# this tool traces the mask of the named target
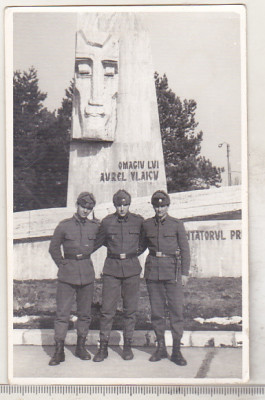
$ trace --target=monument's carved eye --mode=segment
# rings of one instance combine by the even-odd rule
[[[103,61],[102,62],[104,70],[104,76],[111,77],[118,73],[118,65],[116,61],[105,60]]]
[[[84,77],[88,77],[92,76],[92,61],[88,59],[84,60],[77,60],[76,63],[76,72],[79,76]]]

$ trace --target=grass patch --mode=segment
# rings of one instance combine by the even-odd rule
[[[209,323],[201,324],[193,319],[199,317],[204,318],[242,316],[242,285],[241,278],[226,278],[213,277],[211,278],[190,278],[188,284],[184,290],[185,294],[184,307],[184,330],[241,330],[241,324],[225,325],[220,325],[216,323]],[[25,316],[37,316],[40,318],[24,323],[15,322],[14,328],[53,328],[53,324],[56,308],[56,280],[32,280],[30,281],[14,281],[14,316],[20,317]],[[136,324],[136,329],[152,329],[150,317],[150,306],[145,281],[141,279],[138,316]],[[99,322],[101,299],[102,284],[101,280],[96,280],[95,286],[92,310],[92,318],[91,329],[99,329]],[[122,302],[120,300],[114,321],[113,329],[122,329],[123,323]],[[72,314],[76,316],[76,308],[73,304]],[[70,321],[69,328],[74,328],[74,323]],[[169,320],[167,328],[170,329],[169,324]]]

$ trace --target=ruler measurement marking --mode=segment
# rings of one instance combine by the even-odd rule
[[[0,385],[0,394],[21,394],[24,396],[28,394],[45,394],[50,397],[53,395],[66,395],[73,394],[77,395],[81,394],[98,395],[103,395],[103,397],[114,394],[119,395],[128,395],[132,396],[136,394],[150,395],[159,397],[161,395],[192,395],[198,397],[206,395],[213,397],[217,395],[221,395],[225,397],[233,395],[238,397],[243,395],[252,396],[265,396],[265,386],[182,386],[177,386],[165,385],[161,386],[139,385],[94,385],[90,386],[80,385],[69,385],[71,386],[54,385]]]

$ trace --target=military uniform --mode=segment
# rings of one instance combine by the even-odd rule
[[[105,347],[109,340],[110,335],[118,301],[121,295],[123,300],[124,322],[124,342],[128,343],[132,340],[135,324],[138,302],[141,266],[137,257],[138,252],[140,235],[143,218],[139,215],[128,212],[122,219],[117,212],[104,218],[101,223],[95,244],[95,249],[103,245],[107,247],[107,255],[103,269],[103,280],[102,303],[100,322],[100,344],[105,343]],[[119,191],[114,196],[114,206],[119,200],[118,195],[120,194],[120,201],[125,195],[125,202],[130,202],[130,197],[128,198],[128,193],[124,191]],[[103,361],[100,356],[93,361]]]
[[[179,346],[183,331],[183,298],[182,275],[188,275],[189,271],[190,257],[189,246],[184,226],[181,221],[166,214],[163,219],[155,216],[144,221],[143,225],[142,248],[142,252],[146,247],[150,250],[145,263],[145,277],[151,305],[151,321],[158,340],[164,343],[164,335],[166,327],[165,309],[166,303],[168,304],[170,324],[173,340]],[[154,207],[161,205],[169,205],[169,196],[161,191],[157,191],[152,198],[152,203]],[[150,361],[159,361],[155,359]]]
[[[54,337],[56,343],[64,341],[68,328],[70,313],[76,295],[78,321],[77,319],[77,335],[84,340],[87,336],[91,319],[91,306],[93,298],[93,291],[95,275],[93,265],[90,256],[94,248],[94,244],[99,227],[98,222],[85,218],[81,218],[77,212],[74,216],[61,222],[56,228],[50,244],[49,251],[58,268],[58,276],[56,300],[57,307],[56,316],[54,327],[55,333]],[[95,203],[89,192],[84,192],[78,197],[77,204],[93,208]],[[62,256],[61,245],[63,248],[63,254]],[[58,364],[49,364],[53,366]]]

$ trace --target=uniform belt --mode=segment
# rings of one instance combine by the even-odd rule
[[[125,259],[129,259],[133,258],[137,256],[137,253],[122,253],[118,254],[109,253],[108,252],[107,257],[113,259],[118,259],[122,260]]]
[[[176,254],[167,254],[160,252],[158,252],[150,250],[149,253],[149,255],[160,258],[167,257],[176,258]]]
[[[82,253],[75,255],[67,254],[66,253],[64,257],[65,259],[80,260],[88,259],[90,258],[90,254],[80,254]]]

